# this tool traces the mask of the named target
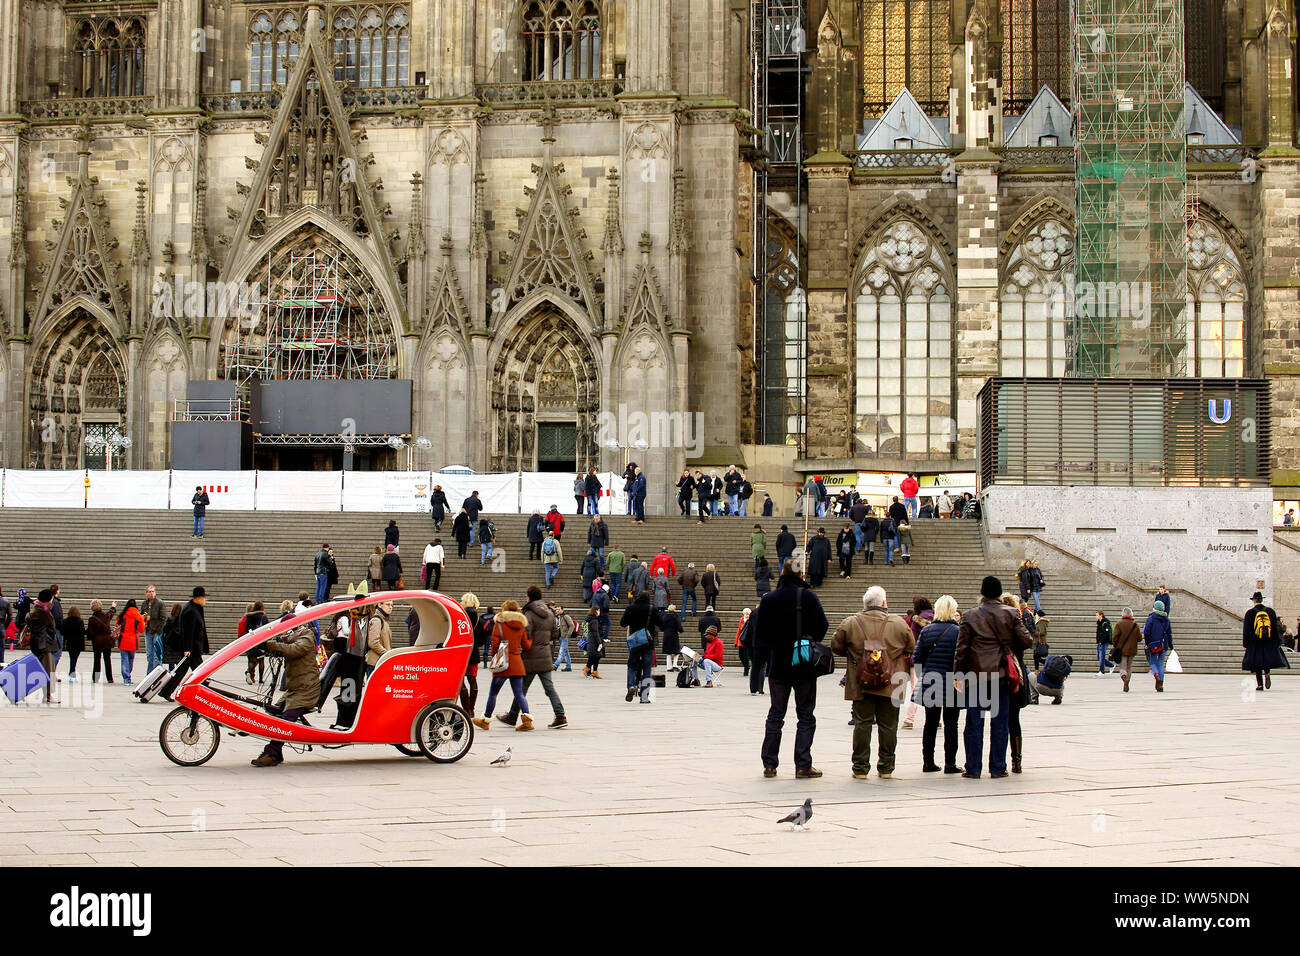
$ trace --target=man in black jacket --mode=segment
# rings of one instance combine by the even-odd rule
[[[823,773],[812,766],[811,748],[815,732],[816,676],[792,665],[794,642],[802,637],[821,642],[829,627],[819,599],[796,572],[782,573],[776,589],[765,595],[751,616],[750,629],[754,641],[755,661],[766,660],[769,678],[770,702],[761,754],[765,777],[776,777],[784,720],[792,691],[798,720],[794,748],[795,776],[799,778],[821,777]]]
[[[594,469],[590,469],[585,479],[585,490],[587,502],[588,514],[595,515],[599,513],[599,496],[603,486],[599,480]]]
[[[479,493],[476,489],[462,503],[462,508],[466,511],[469,521],[471,533],[469,546],[475,546],[476,540],[478,517],[483,508],[483,503],[479,497]]]
[[[541,549],[546,524],[538,509],[534,509],[527,525],[526,535],[530,546],[528,560],[541,560]]]
[[[337,580],[337,572],[334,566],[331,550],[327,542],[323,542],[314,559],[314,573],[316,577],[316,587],[315,598],[317,604],[328,600],[331,583],[330,579],[333,575]]]
[[[192,597],[182,609],[178,623],[181,652],[185,655],[177,665],[171,677],[159,693],[162,698],[170,701],[187,671],[195,670],[202,661],[202,656],[208,652],[208,639],[203,608],[206,603],[206,591],[201,585],[192,590]]]
[[[596,513],[589,524],[587,543],[596,553],[599,563],[598,569],[604,571],[604,556],[609,544],[609,537],[608,526],[602,521],[600,516]]]
[[[775,548],[777,556],[777,572],[779,575],[786,562],[791,559],[797,543],[794,535],[788,530],[788,526],[783,524],[775,542]]]

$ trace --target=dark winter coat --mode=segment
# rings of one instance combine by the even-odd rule
[[[96,650],[111,650],[113,643],[111,628],[111,620],[108,612],[101,609],[92,613],[87,622],[87,636],[90,640],[92,648]]]
[[[688,475],[679,478],[676,486],[679,492],[678,496],[680,500],[689,500],[693,495],[695,487],[695,480]],[[627,490],[630,490],[630,486]]]
[[[1003,658],[1006,653],[1027,649],[1033,644],[1033,638],[1025,627],[1020,615],[999,601],[982,598],[980,604],[964,613],[959,629],[954,665],[954,672],[961,673],[1001,674],[1003,670]]]
[[[682,623],[679,615],[675,612],[665,611],[659,613],[657,620],[659,629],[663,634],[662,650],[663,654],[681,654],[681,642],[680,637],[682,629]]]
[[[598,495],[603,486],[594,473],[590,473],[586,476],[584,485],[586,497],[594,497]]]
[[[649,603],[637,600],[625,607],[618,626],[627,628],[630,633],[642,628],[646,629],[651,641],[651,645],[654,646],[657,630],[657,616]]]
[[[179,623],[183,653],[202,655],[208,653],[208,637],[206,629],[204,608],[192,600],[183,606],[180,616]],[[315,705],[314,697],[311,706]]]
[[[1121,657],[1131,657],[1136,655],[1141,635],[1140,629],[1132,617],[1122,617],[1116,625],[1113,635],[1114,646]]]
[[[382,556],[381,565],[382,575],[385,580],[395,580],[402,576],[402,568],[400,558],[396,552],[387,552]]]
[[[856,546],[856,535],[851,531],[841,531],[837,536],[835,549],[836,548],[836,556],[850,556],[855,552]]]
[[[588,544],[594,546],[602,548],[608,547],[609,541],[609,532],[608,525],[603,521],[598,524],[593,521],[589,527],[587,538]]]
[[[471,522],[477,521],[479,513],[483,510],[483,503],[478,497],[471,495],[464,500],[461,507],[465,510],[468,515]]]
[[[666,608],[671,601],[671,595],[669,589],[669,579],[663,575],[659,575],[654,578],[652,593],[652,604],[658,611]]]
[[[431,500],[431,515],[434,520],[439,521],[444,520],[447,513],[450,509],[450,504],[444,491],[438,490],[433,493]]]
[[[393,525],[385,526],[384,535],[384,544],[385,548],[390,544],[396,547],[399,545],[399,530],[397,526]]]
[[[35,603],[25,619],[25,626],[29,633],[30,640],[29,647],[33,654],[39,656],[46,653],[54,653],[58,648],[58,632],[53,616],[49,610]]]
[[[908,514],[906,506],[900,502],[893,502],[888,509],[888,514],[895,524],[906,523],[908,520]]]
[[[1143,628],[1143,633],[1146,649],[1150,650],[1159,647],[1164,653],[1172,649],[1172,639],[1171,628],[1167,616],[1159,615],[1153,611],[1149,616]]]
[[[79,617],[65,617],[59,629],[64,639],[64,649],[69,652],[80,652],[85,650],[86,628],[84,620]]]
[[[933,622],[921,629],[913,656],[914,661],[920,672],[919,681],[923,701],[928,706],[957,706],[956,694],[953,684],[953,673],[959,626],[953,621]]]
[[[880,524],[879,519],[872,514],[865,517],[861,523],[861,527],[864,535],[864,542],[874,542],[879,534]]]
[[[776,589],[765,595],[751,615],[750,629],[754,639],[755,661],[767,660],[770,678],[780,681],[789,681],[791,674],[793,645],[796,640],[805,637],[818,642],[823,640],[829,628],[820,600],[804,581],[795,574],[782,575]]]
[[[455,540],[467,542],[471,539],[472,527],[471,522],[467,514],[459,513],[454,520],[452,535]]]
[[[701,578],[701,585],[706,595],[711,601],[713,596],[720,592],[720,577],[716,571],[706,571]]]
[[[588,594],[591,593],[593,580],[601,574],[600,561],[597,555],[589,550],[583,560],[581,574],[584,591]]]
[[[716,613],[704,613],[698,619],[698,631],[701,636],[704,634],[708,627],[712,626],[716,628],[721,632],[721,622]]]
[[[531,543],[539,543],[544,539],[545,535],[546,523],[540,514],[534,514],[529,518],[527,526],[527,540]]]
[[[311,627],[305,625],[292,629],[278,639],[266,642],[264,646],[267,654],[283,657],[286,661],[285,687],[286,691],[282,704],[286,710],[293,708],[315,708],[320,698],[320,670],[316,663],[316,644],[315,633]]]
[[[831,542],[823,535],[817,535],[810,540],[807,547],[807,568],[809,576],[818,575],[825,576],[828,572],[831,553]]]
[[[555,615],[543,601],[537,600],[524,605],[522,613],[525,619],[527,633],[532,642],[530,647],[523,654],[522,658],[526,674],[550,672],[553,668],[551,645],[560,635]]]
[[[754,572],[754,576],[756,584],[756,594],[760,597],[770,591],[771,587],[771,582],[774,578],[772,570],[770,566],[757,566]]]
[[[1243,617],[1243,646],[1245,650],[1242,662],[1242,670],[1247,672],[1266,671],[1290,667],[1281,648],[1282,628],[1274,610],[1267,605],[1258,604],[1251,607]],[[1256,634],[1263,630],[1263,622],[1256,622],[1256,616],[1267,615],[1270,637],[1266,639],[1259,638]]]

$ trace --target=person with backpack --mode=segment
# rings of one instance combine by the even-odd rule
[[[1073,658],[1069,655],[1049,655],[1042,667],[1033,677],[1038,693],[1043,696],[1051,697],[1054,705],[1062,704],[1064,695],[1064,683],[1068,678],[1072,670]]]
[[[845,699],[852,702],[854,721],[852,752],[852,778],[866,779],[870,771],[872,726],[878,727],[878,746],[877,773],[883,779],[890,779],[894,770],[900,707],[905,691],[916,638],[902,616],[888,613],[886,590],[874,585],[863,594],[863,610],[843,620],[832,636],[831,651],[846,658]]]
[[[950,595],[943,595],[934,602],[933,621],[921,628],[913,657],[920,674],[918,697],[925,713],[922,740],[923,772],[942,772],[949,774],[961,772],[956,761],[958,747],[958,725],[961,705],[954,686],[953,665],[959,628],[955,620],[958,609],[956,600]],[[942,768],[934,760],[939,726],[942,721],[944,762]]]
[[[1153,604],[1153,609],[1143,627],[1143,636],[1145,644],[1145,654],[1150,671],[1154,679],[1156,692],[1163,692],[1165,673],[1164,665],[1168,655],[1172,648],[1172,635],[1165,602],[1158,598]]]
[[[964,732],[965,766],[962,777],[974,779],[981,776],[983,733],[986,712],[991,717],[989,768],[993,779],[1008,777],[1007,752],[1010,735],[1010,720],[1013,677],[1006,671],[1008,656],[1030,647],[1033,641],[1020,616],[1002,601],[1003,586],[997,577],[990,575],[982,579],[979,605],[962,613],[953,668],[959,691],[964,691],[966,712]],[[977,686],[969,686],[972,679],[979,682]]]
[[[1096,637],[1096,647],[1099,670],[1099,677],[1107,674],[1110,668],[1109,653],[1112,640],[1113,626],[1102,610],[1097,610]]]
[[[516,731],[532,731],[533,724],[524,690],[525,667],[522,654],[532,648],[532,640],[527,630],[527,619],[519,610],[519,602],[508,600],[503,603],[501,612],[495,616],[491,637],[491,657],[493,672],[483,718],[472,718],[473,724],[485,732],[491,728],[490,718],[500,690],[508,681],[514,700],[514,707],[522,719]],[[549,662],[549,649],[546,653]]]
[[[485,564],[487,559],[492,556],[496,530],[494,523],[484,515],[478,522],[478,539],[481,550],[481,556],[480,565]]]
[[[602,679],[598,672],[599,663],[604,654],[605,648],[605,641],[602,631],[602,627],[597,610],[594,606],[588,609],[588,613],[583,626],[587,657],[584,669],[584,676]]]
[[[559,540],[551,529],[547,529],[546,535],[541,544],[541,550],[544,573],[544,582],[545,588],[550,589],[557,574],[563,559],[562,548]]]
[[[1252,606],[1245,614],[1243,620],[1243,647],[1245,651],[1242,662],[1242,670],[1253,673],[1256,678],[1256,691],[1271,689],[1271,670],[1290,666],[1282,650],[1282,627],[1273,608],[1265,604],[1262,593],[1257,591],[1251,595]]]
[[[1125,693],[1129,692],[1129,685],[1132,672],[1132,662],[1136,654],[1141,636],[1141,632],[1134,619],[1132,609],[1126,606],[1122,610],[1120,619],[1114,630],[1114,648],[1112,652],[1112,660],[1116,660],[1122,681],[1122,689]]]

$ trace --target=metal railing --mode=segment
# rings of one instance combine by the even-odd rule
[[[247,420],[247,409],[241,400],[236,397],[228,399],[179,399],[173,401],[172,422],[230,422]]]

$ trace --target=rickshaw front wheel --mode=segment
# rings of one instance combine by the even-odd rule
[[[205,764],[217,751],[221,737],[219,724],[182,706],[174,709],[164,717],[159,729],[159,744],[168,759],[181,766],[191,767]]]
[[[416,724],[416,741],[420,749],[429,760],[440,763],[450,763],[460,759],[470,750],[473,741],[474,727],[468,714],[457,704],[446,702],[432,705],[423,712]]]

